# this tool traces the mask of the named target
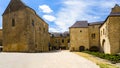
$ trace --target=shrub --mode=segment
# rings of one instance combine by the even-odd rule
[[[115,63],[120,62],[120,55],[115,54],[115,55],[106,54],[97,52],[83,51],[86,53],[91,54],[98,57],[103,58],[101,59],[106,59],[112,62],[113,63]]]
[[[99,50],[100,49],[96,46],[92,46],[91,48],[90,46],[90,51],[94,52],[98,52]]]

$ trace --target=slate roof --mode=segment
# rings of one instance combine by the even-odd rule
[[[20,0],[11,0],[8,6],[4,12],[3,15],[8,13],[16,11],[20,9],[22,9],[26,7],[28,7]]]
[[[88,24],[90,25],[99,25],[103,24],[104,21],[100,21],[98,22],[92,22]]]
[[[69,36],[69,32],[67,31],[63,33],[62,36],[65,37]]]
[[[69,28],[84,28],[88,27],[88,22],[86,21],[78,21]]]
[[[52,34],[49,36],[54,37],[65,37],[69,36],[69,32],[60,33],[54,32],[49,33]]]

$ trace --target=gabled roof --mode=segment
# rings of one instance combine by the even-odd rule
[[[86,21],[78,21],[69,28],[84,28],[88,27],[88,22]]]
[[[24,4],[21,0],[11,0],[9,4],[5,10],[3,14],[3,15],[9,13],[16,11],[21,9],[28,8],[34,11],[36,15],[38,17],[43,21],[45,22],[45,24],[49,25],[48,24],[39,16],[38,15],[35,11],[36,10],[34,10],[28,6]]]
[[[11,12],[17,11],[17,10],[25,8],[27,6],[20,0],[11,0],[8,6],[4,12],[3,15]]]

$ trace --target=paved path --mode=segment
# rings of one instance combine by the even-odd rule
[[[66,51],[59,51],[59,52],[43,53],[0,53],[0,68],[99,68],[96,64],[79,56],[70,52]]]

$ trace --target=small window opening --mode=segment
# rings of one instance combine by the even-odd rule
[[[79,31],[82,32],[82,30]]]
[[[34,26],[34,20],[32,20],[32,26]]]
[[[15,24],[15,19],[12,19],[12,25],[14,28]]]

